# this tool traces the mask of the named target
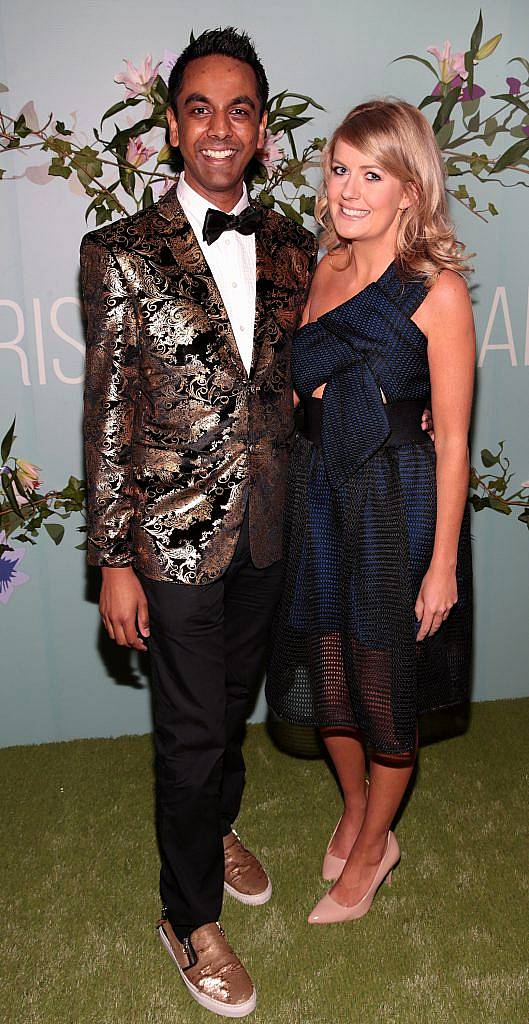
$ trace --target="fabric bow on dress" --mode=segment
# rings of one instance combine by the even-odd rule
[[[410,318],[426,296],[424,282],[402,282],[393,262],[381,278],[337,307],[300,330],[293,348],[292,370],[296,388],[301,398],[306,399],[322,384],[326,382],[322,400],[322,452],[331,487],[338,488],[384,445],[391,431],[382,394],[388,403],[413,398],[426,400],[429,395],[429,373],[424,357],[425,336]]]

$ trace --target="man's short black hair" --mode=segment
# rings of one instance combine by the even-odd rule
[[[175,114],[177,113],[176,100],[181,89],[185,69],[192,60],[204,57],[221,55],[235,59],[247,64],[254,70],[257,92],[260,104],[260,115],[262,116],[268,100],[269,88],[265,71],[249,35],[232,27],[205,30],[201,35],[191,41],[178,58],[171,71],[168,84],[169,102]]]

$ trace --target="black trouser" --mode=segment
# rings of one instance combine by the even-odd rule
[[[251,562],[246,513],[234,557],[222,577],[202,587],[140,578],[149,604],[156,772],[158,841],[161,855],[160,895],[177,936],[181,939],[199,925],[218,920],[222,905],[224,866],[222,835],[227,835],[239,811],[246,771],[241,747],[248,705],[263,672],[271,620],[281,589],[281,562],[259,570]]]

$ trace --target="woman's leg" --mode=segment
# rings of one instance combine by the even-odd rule
[[[359,733],[354,730],[332,729],[321,729],[321,734],[338,775],[344,799],[344,812],[329,850],[337,857],[347,858],[360,831],[366,810],[365,759],[364,747]]]
[[[372,755],[370,765],[370,782],[366,812],[361,829],[340,878],[332,889],[332,898],[347,906],[353,906],[363,897],[372,882],[385,850],[388,832],[402,800],[413,770],[416,754],[415,750],[408,755],[400,755],[394,758],[383,755]]]

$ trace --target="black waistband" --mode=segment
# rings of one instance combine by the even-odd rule
[[[424,400],[407,400],[386,404],[385,408],[391,432],[383,446],[393,446],[409,442],[423,443],[429,440],[428,434],[422,430],[421,421],[425,405]],[[303,402],[304,420],[302,431],[303,435],[316,446],[321,446],[322,401],[318,398],[311,397]]]

